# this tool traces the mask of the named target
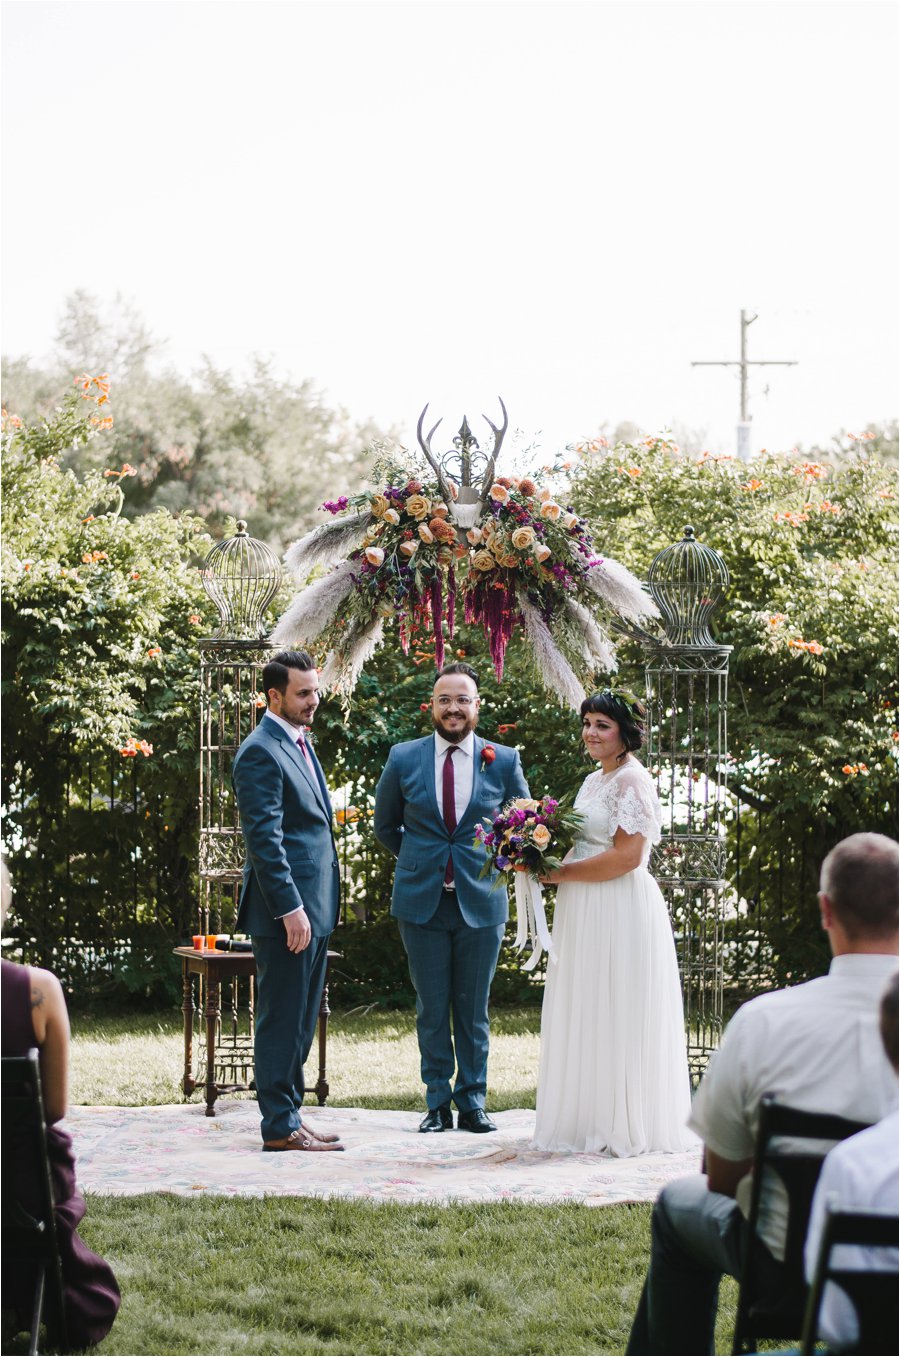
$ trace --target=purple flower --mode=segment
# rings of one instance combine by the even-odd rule
[[[557,809],[559,804],[558,801],[552,798],[547,798],[544,800],[543,807],[544,811],[549,814],[553,812]]]
[[[499,854],[496,860],[496,867],[500,870],[504,870],[509,866],[510,858]]]
[[[332,514],[337,514],[346,510],[349,504],[349,500],[347,496],[341,496],[335,501],[325,501],[320,507]]]

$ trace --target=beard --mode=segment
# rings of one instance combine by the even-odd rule
[[[460,744],[466,737],[470,731],[474,731],[478,722],[478,714],[464,718],[461,724],[448,728],[442,724],[442,719],[432,713],[433,727],[449,744]]]

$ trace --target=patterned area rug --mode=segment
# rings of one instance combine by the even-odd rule
[[[259,1196],[269,1194],[440,1203],[450,1200],[546,1202],[573,1201],[589,1205],[652,1201],[665,1182],[699,1170],[699,1152],[649,1155],[630,1159],[540,1152],[528,1148],[534,1125],[534,1111],[516,1110],[493,1114],[499,1130],[486,1136],[456,1131],[422,1136],[417,1131],[420,1113],[330,1107],[311,1110],[308,1119],[317,1130],[339,1132],[346,1147],[345,1153],[261,1153],[258,1110],[254,1101],[219,1101],[215,1118],[208,1118],[197,1104],[150,1107],[72,1107],[65,1124],[73,1135],[80,1188],[86,1192],[113,1195],[165,1192],[182,1195]]]

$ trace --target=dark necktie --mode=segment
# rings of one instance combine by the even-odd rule
[[[446,752],[443,770],[442,785],[443,817],[448,831],[452,834],[457,826],[455,791],[455,778],[452,757],[455,752],[454,747],[449,747]],[[448,860],[445,872],[445,884],[450,885],[454,880],[452,853]]]
[[[301,751],[311,771],[314,771],[314,767],[312,761],[304,736],[301,735],[297,740],[297,744]]]

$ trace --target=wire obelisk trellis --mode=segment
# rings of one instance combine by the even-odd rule
[[[268,546],[248,536],[246,523],[240,520],[235,535],[213,547],[201,568],[202,584],[219,611],[220,623],[214,634],[200,643],[199,896],[198,932],[202,934],[233,931],[243,870],[244,845],[230,778],[231,766],[238,747],[265,710],[265,698],[260,689],[260,671],[273,647],[266,641],[266,610],[277,592],[283,574],[278,559]],[[246,1087],[252,1078],[254,981],[243,982],[249,991],[242,995],[240,981],[232,979],[229,996],[223,996],[222,1028],[216,1046],[216,1082],[222,1087]]]
[[[727,758],[727,692],[730,646],[717,645],[708,628],[712,614],[723,600],[729,577],[722,555],[696,541],[693,528],[687,526],[682,540],[660,552],[650,565],[647,582],[664,618],[665,638],[660,642],[644,636],[646,693],[648,705],[648,764],[656,779],[663,812],[663,838],[651,856],[651,869],[667,900],[676,940],[682,984],[692,1078],[698,1078],[719,1041],[722,1024],[723,984],[723,917],[725,886],[725,782]]]

